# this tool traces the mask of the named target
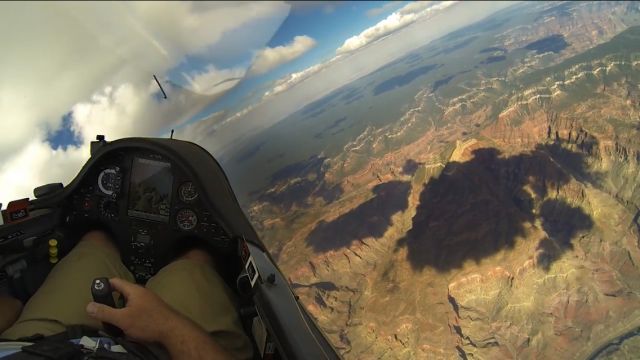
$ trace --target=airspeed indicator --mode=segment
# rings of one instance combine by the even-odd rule
[[[176,215],[176,222],[179,228],[186,231],[193,230],[196,226],[198,222],[197,214],[193,210],[189,209],[180,209]]]

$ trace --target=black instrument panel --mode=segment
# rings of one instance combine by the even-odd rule
[[[79,224],[99,224],[114,235],[124,263],[135,276],[138,282],[144,283],[160,269],[174,259],[181,249],[182,241],[202,241],[220,251],[233,251],[231,237],[225,230],[215,213],[205,205],[197,182],[186,175],[186,171],[178,164],[156,153],[141,151],[117,151],[106,154],[88,170],[72,197],[69,222]]]

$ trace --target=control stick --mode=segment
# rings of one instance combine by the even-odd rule
[[[92,281],[91,290],[92,297],[94,302],[98,303],[115,308],[116,306],[113,296],[112,292],[112,288],[110,284],[109,279],[105,277],[100,277],[102,278],[97,278]],[[109,323],[103,322],[103,327],[106,333],[112,337],[119,337],[123,336],[122,330],[116,326]]]

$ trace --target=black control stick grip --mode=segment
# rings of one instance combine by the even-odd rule
[[[112,292],[113,291],[108,278],[104,277],[100,278],[97,278],[92,281],[91,288],[91,292],[94,302],[98,303],[115,308],[116,307]],[[103,322],[103,326],[106,333],[113,337],[119,337],[123,336],[123,331],[115,325],[109,323]]]

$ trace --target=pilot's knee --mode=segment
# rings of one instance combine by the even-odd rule
[[[89,242],[99,246],[103,248],[108,249],[115,252],[119,252],[117,248],[108,234],[103,231],[98,230],[94,230],[86,233],[80,240],[80,242]]]
[[[213,260],[211,256],[205,251],[201,249],[195,248],[189,250],[177,259],[178,260],[183,259],[187,259],[201,263],[207,264],[209,265],[213,265]]]

